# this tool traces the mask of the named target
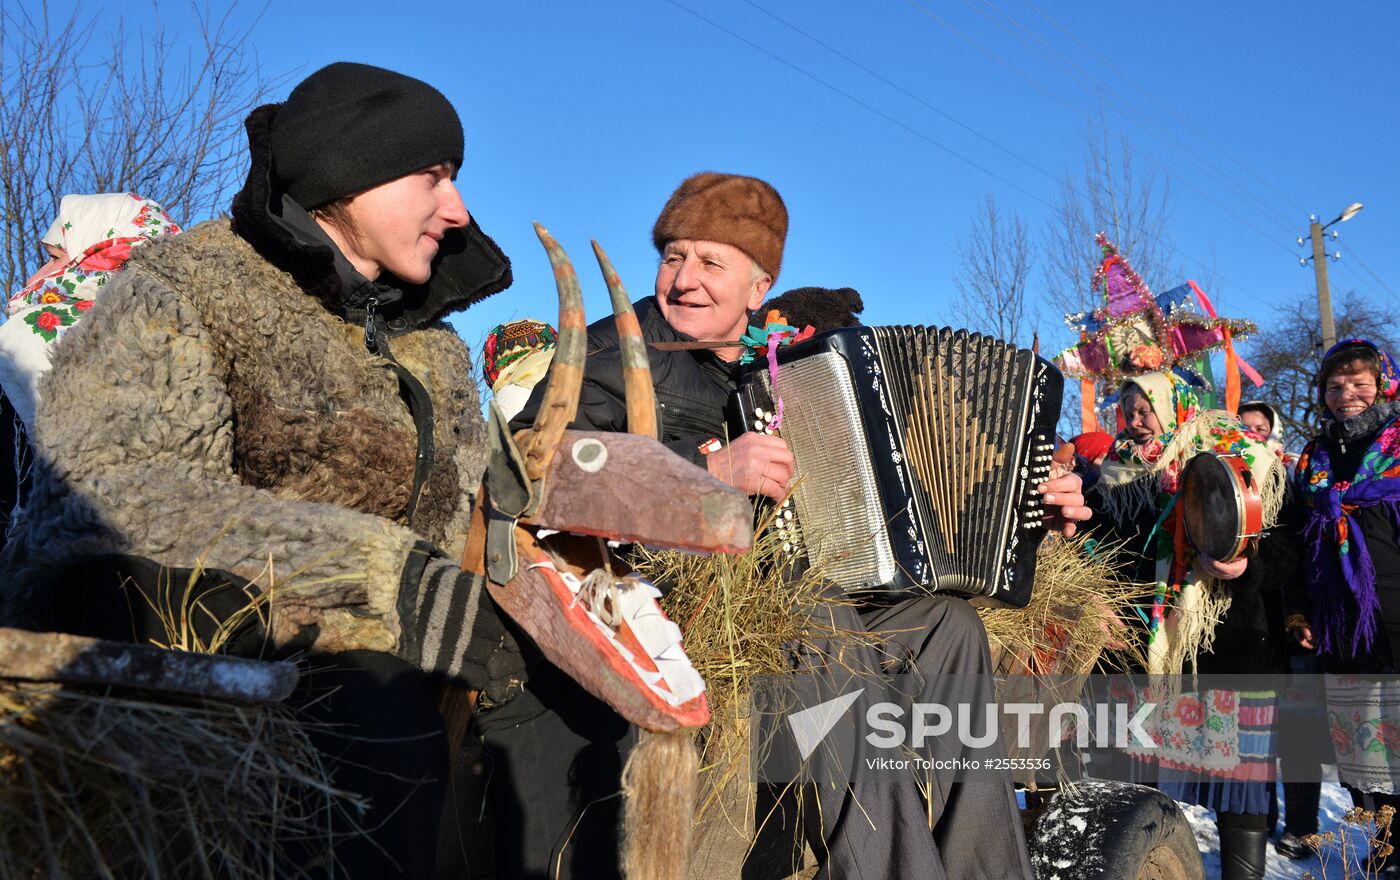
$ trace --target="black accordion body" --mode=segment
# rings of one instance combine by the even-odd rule
[[[932,592],[989,598],[1019,608],[1029,603],[1037,549],[1046,532],[1036,486],[1048,478],[1063,387],[1061,373],[1037,355],[993,338],[958,330],[894,326],[844,328],[778,351],[777,394],[764,358],[742,375],[730,409],[731,426],[741,431],[770,430],[781,397],[784,412],[777,432],[793,449],[799,481],[790,500],[794,508],[777,512],[786,548],[799,564],[816,566],[847,593],[882,602]]]

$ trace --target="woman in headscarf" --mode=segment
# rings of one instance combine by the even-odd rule
[[[63,195],[57,217],[39,241],[49,260],[27,279],[23,287],[8,298],[5,323],[0,328],[0,430],[6,438],[0,453],[0,514],[3,518],[2,536],[24,500],[31,460],[29,440],[39,395],[39,379],[48,371],[53,344],[89,310],[100,292],[128,260],[135,246],[182,231],[159,204],[131,192],[89,195]]]
[[[432,876],[447,767],[446,739],[433,684],[494,690],[487,664],[507,637],[480,578],[458,568],[486,455],[485,429],[467,347],[443,318],[509,286],[509,261],[471,218],[455,183],[465,153],[461,121],[446,96],[422,81],[367,64],[335,63],[308,76],[283,103],[256,108],[247,119],[251,166],[230,214],[139,249],[80,324],[57,346],[35,419],[36,467],[29,504],[0,563],[0,620],[94,636],[170,643],[156,607],[174,584],[187,592],[173,598],[203,643],[222,639],[226,653],[285,657],[301,652],[306,710],[326,723],[311,732],[332,763],[336,785],[369,801],[356,832],[340,828],[334,859],[350,877]],[[268,871],[279,875],[318,864],[324,853]]]
[[[1147,632],[1147,672],[1161,675],[1282,672],[1288,668],[1281,633],[1283,613],[1278,584],[1297,564],[1287,537],[1278,532],[1264,540],[1257,555],[1223,564],[1196,551],[1186,539],[1177,493],[1184,465],[1202,452],[1229,453],[1245,459],[1263,498],[1265,528],[1273,526],[1282,508],[1286,475],[1277,457],[1226,411],[1201,411],[1195,390],[1176,373],[1155,372],[1132,377],[1120,386],[1120,407],[1126,427],[1116,437],[1091,500],[1102,532],[1123,543],[1136,579],[1157,585],[1154,602],[1140,613]],[[1183,691],[1168,697],[1158,718],[1162,747],[1136,756],[1157,762],[1159,787],[1176,799],[1209,807],[1217,812],[1222,851],[1223,879],[1252,880],[1263,876],[1273,784],[1272,695],[1213,690]],[[1191,731],[1213,721],[1226,737],[1193,740]],[[1200,749],[1219,742],[1227,760]]]
[[[1340,774],[1358,805],[1400,807],[1400,688],[1392,683],[1400,650],[1400,372],[1389,354],[1367,340],[1343,340],[1326,354],[1315,385],[1324,416],[1322,432],[1301,453],[1294,484],[1303,511],[1307,593],[1290,595],[1288,626],[1303,647],[1317,649],[1324,673],[1389,675],[1391,681],[1328,681],[1328,705]]]
[[[31,429],[38,396],[38,380],[48,369],[52,344],[92,306],[97,296],[129,259],[133,248],[159,237],[178,234],[181,230],[158,203],[132,193],[63,196],[57,217],[40,241],[51,259],[27,280],[23,288],[9,297],[6,322],[0,329],[0,384],[25,427]]]
[[[1291,473],[1297,461],[1297,455],[1286,451],[1284,441],[1282,417],[1276,407],[1262,400],[1251,400],[1241,404],[1239,408],[1239,417],[1242,423],[1264,441],[1269,447],[1284,463]]]
[[[556,349],[557,331],[548,323],[528,318],[495,326],[488,334],[483,344],[483,375],[492,392],[494,400],[507,421],[514,418],[526,404],[533,389],[547,374]]]

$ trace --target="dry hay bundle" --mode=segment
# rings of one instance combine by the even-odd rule
[[[712,718],[700,737],[703,793],[696,810],[697,821],[706,817],[724,798],[742,791],[740,810],[751,810],[747,769],[750,686],[756,676],[788,673],[793,669],[793,646],[872,640],[872,635],[838,630],[828,616],[796,613],[795,609],[818,609],[842,601],[823,594],[824,582],[814,569],[794,580],[782,560],[782,541],[764,522],[756,533],[753,549],[746,554],[704,556],[674,552],[643,550],[636,566],[639,573],[656,582],[677,585],[661,602],[667,615],[683,628],[685,651],[706,683]],[[747,811],[736,815],[732,804],[720,808],[737,830],[747,826]]]
[[[152,697],[54,685],[0,681],[0,877],[295,877],[322,866],[329,852],[331,814],[353,804],[336,790],[293,709],[281,704],[242,705],[198,698]]]
[[[813,569],[794,582],[781,562],[781,539],[760,524],[752,552],[739,556],[700,556],[662,551],[645,551],[636,568],[649,579],[676,585],[663,601],[664,611],[683,628],[686,652],[705,680],[712,709],[712,722],[701,734],[703,796],[696,808],[696,845],[701,849],[716,830],[723,839],[751,842],[754,789],[749,783],[749,700],[754,676],[791,672],[793,646],[830,642],[875,642],[877,635],[837,631],[827,616],[795,612],[845,601],[827,593],[819,570]],[[1124,644],[1122,657],[1141,652],[1128,622],[1150,590],[1125,579],[1113,548],[1081,539],[1044,541],[1040,550],[1033,601],[1024,609],[979,608],[995,658],[1019,658],[1020,671],[1079,675],[1094,669],[1108,645]]]
[[[337,835],[333,828],[358,829],[365,803],[334,786],[305,719],[277,696],[259,695],[240,659],[212,671],[205,687],[185,691],[171,680],[143,685],[121,672],[151,667],[141,652],[165,651],[180,656],[219,654],[230,634],[250,615],[262,619],[273,590],[294,587],[295,577],[276,582],[270,560],[245,606],[202,636],[197,621],[213,618],[195,589],[205,575],[202,556],[186,579],[163,575],[152,596],[140,593],[165,628],[164,640],[150,646],[132,646],[129,666],[117,655],[107,667],[114,674],[72,678],[88,655],[69,656],[55,678],[35,680],[34,671],[0,665],[0,878],[141,876],[154,877],[282,878],[326,874]],[[118,644],[71,636],[30,634],[57,651],[59,643],[91,642],[121,651]]]
[[[1087,674],[1101,663],[1120,668],[1145,662],[1141,640],[1142,627],[1130,624],[1139,607],[1152,599],[1153,586],[1132,582],[1125,574],[1126,562],[1114,545],[1082,536],[1071,539],[1053,537],[1043,542],[1039,548],[1032,599],[1025,609],[979,608],[996,664],[1001,670],[1073,676]]]

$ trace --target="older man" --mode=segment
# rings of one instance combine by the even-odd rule
[[[634,304],[644,339],[649,343],[737,341],[747,328],[751,313],[760,306],[780,271],[787,226],[787,211],[777,192],[765,182],[754,178],[708,172],[689,177],[672,195],[653,228],[653,241],[660,255],[654,294]],[[793,458],[784,441],[774,435],[742,434],[719,453],[703,457],[698,448],[710,438],[724,438],[724,406],[734,388],[734,372],[743,349],[736,346],[649,352],[659,409],[660,440],[677,453],[708,468],[716,477],[750,494],[781,498],[793,473]],[[582,430],[627,431],[621,360],[611,316],[588,327],[589,353],[578,415],[573,427]],[[531,424],[540,403],[538,392],[514,421],[520,426]]]
[[[650,347],[649,358],[659,409],[660,441],[747,494],[782,498],[794,473],[794,456],[779,436],[743,433],[725,444],[725,406],[733,390],[742,347],[725,344],[739,340],[780,272],[788,219],[783,201],[772,186],[756,178],[708,172],[691,176],[671,195],[652,231],[660,259],[653,295],[634,304],[647,343],[710,343],[696,348]],[[634,734],[617,716],[537,660],[531,663],[531,680],[522,696],[479,717],[478,729],[501,777],[488,783],[494,814],[522,819],[498,831],[497,865],[506,860],[504,876],[615,873],[616,775]],[[809,813],[804,831],[829,877],[1029,878],[1030,870],[1009,784],[953,785],[950,776],[933,779],[926,804],[918,787],[856,776],[845,794]],[[840,629],[885,632],[884,647],[847,650],[866,674],[877,676],[893,663],[926,679],[988,671],[986,638],[976,613],[961,599],[927,595],[863,614],[844,604],[833,609]],[[589,354],[575,429],[627,431],[622,362],[611,317],[589,327]],[[1075,476],[1048,485],[1047,503],[1061,505],[1064,530],[1073,533],[1073,520],[1087,518]],[[539,391],[516,418],[516,427],[531,424],[541,403]],[[825,646],[816,646],[800,662],[804,668],[823,668]]]

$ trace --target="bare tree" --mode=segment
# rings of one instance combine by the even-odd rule
[[[992,195],[988,194],[972,222],[967,239],[958,239],[959,272],[954,278],[955,287],[962,295],[963,318],[971,329],[994,333],[998,338],[1021,344],[1033,309],[1027,302],[1027,285],[1034,257],[1034,247],[1029,240],[1024,220],[1014,211],[1008,217],[1001,214]]]
[[[1100,259],[1092,239],[1097,232],[1104,231],[1148,284],[1159,292],[1184,278],[1174,260],[1168,236],[1170,192],[1168,184],[1149,168],[1145,170],[1126,134],[1114,142],[1100,108],[1099,127],[1086,132],[1081,171],[1067,174],[1062,182],[1056,212],[1047,225],[1044,238],[1046,289],[1051,305],[1065,313],[1084,311],[1102,304],[1089,287],[1091,276]]]
[[[1288,448],[1296,451],[1319,430],[1321,415],[1313,381],[1323,353],[1316,298],[1309,292],[1293,302],[1277,306],[1275,319],[1268,328],[1249,340],[1246,356],[1267,381],[1258,396],[1275,406],[1283,416],[1285,440]],[[1391,313],[1353,291],[1341,298],[1342,307],[1336,316],[1337,337],[1341,339],[1356,337],[1366,338],[1391,351],[1400,327]]]
[[[1098,110],[1098,124],[1086,130],[1081,168],[1063,177],[1055,211],[1043,231],[1043,283],[1049,307],[1061,315],[1090,310],[1102,305],[1102,296],[1090,289],[1090,280],[1102,257],[1094,244],[1094,235],[1103,230],[1156,293],[1187,279],[1176,258],[1169,238],[1170,192],[1168,183],[1143,161],[1126,135],[1113,137],[1102,107]],[[1065,435],[1079,432],[1080,392],[1077,383],[1067,383],[1060,424]],[[1057,350],[1076,341],[1073,333],[1066,328],[1045,340]],[[1049,326],[1063,327],[1056,319]]]
[[[202,219],[224,208],[245,167],[241,119],[278,84],[265,79],[248,48],[250,29],[233,26],[234,3],[215,18],[208,9],[191,5],[196,25],[188,39],[171,38],[160,24],[159,6],[153,4],[158,24],[149,32],[102,31],[106,12],[76,9],[63,21],[52,21],[47,5],[5,4],[0,9],[0,201],[4,222],[0,234],[0,283],[5,291],[14,291],[37,264],[39,238],[55,216],[62,194],[131,191],[157,200],[181,223]]]

